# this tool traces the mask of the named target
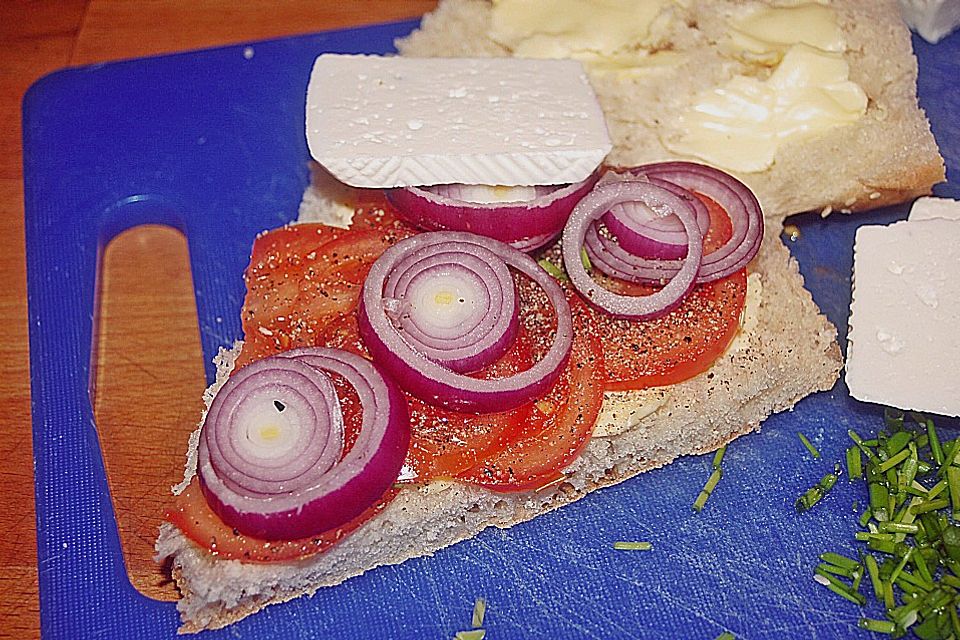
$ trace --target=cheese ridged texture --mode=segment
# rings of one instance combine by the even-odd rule
[[[379,188],[457,183],[497,185],[526,185],[576,183],[589,176],[612,148],[600,106],[579,61],[565,60],[473,59],[429,59],[327,54],[316,59],[308,89],[306,113],[307,140],[312,156],[340,181],[356,187]]]

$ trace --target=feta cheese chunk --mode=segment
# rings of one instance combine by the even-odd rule
[[[948,198],[928,197],[921,197],[914,202],[908,217],[909,220],[921,220],[937,218],[941,218],[960,221],[960,201]]]
[[[908,26],[929,42],[936,43],[948,35],[960,25],[960,0],[899,0],[901,13]]]
[[[852,396],[858,399],[901,408],[960,417],[960,259],[960,221],[937,219],[902,221],[889,226],[864,226],[857,230],[854,260],[854,283],[846,366],[846,381]]]
[[[565,60],[411,58],[325,54],[316,60],[309,82],[306,109],[307,143],[314,158],[339,180],[355,187],[381,188],[458,183],[512,186],[573,183],[587,178],[610,151],[611,143],[600,106],[579,61]]]

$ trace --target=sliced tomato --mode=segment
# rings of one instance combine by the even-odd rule
[[[576,333],[568,365],[556,384],[546,396],[532,403],[530,415],[522,431],[504,447],[492,453],[456,477],[460,481],[485,487],[498,492],[513,492],[535,490],[563,478],[562,470],[576,458],[587,444],[603,403],[604,351],[601,342],[583,326],[584,314],[577,313]],[[574,303],[574,308],[585,306],[581,303]]]
[[[318,345],[317,335],[330,320],[350,313],[356,308],[363,281],[373,262],[398,239],[413,232],[399,222],[386,222],[382,228],[373,228],[376,223],[361,216],[358,228],[349,231],[318,224],[304,224],[285,227],[265,233],[255,241],[250,264],[245,274],[247,292],[242,313],[242,320],[245,342],[240,364],[293,348]]]
[[[270,541],[244,535],[227,525],[210,509],[199,486],[199,481],[195,478],[183,493],[175,497],[173,506],[166,511],[165,520],[177,526],[190,540],[221,558],[251,562],[272,562],[297,559],[323,552],[358,529],[365,523],[383,511],[399,492],[398,488],[392,488],[376,503],[351,521],[337,528],[313,537],[287,541]]]
[[[411,442],[406,463],[416,475],[414,481],[419,483],[434,478],[450,478],[476,464],[479,459],[504,446],[526,423],[532,410],[532,403],[504,412],[483,414],[463,413],[433,406],[407,394],[411,420]],[[508,352],[495,363],[473,375],[487,379],[506,377],[530,367],[532,362],[530,339],[521,328],[521,334]]]
[[[632,390],[678,383],[693,377],[709,368],[728,346],[738,332],[746,294],[746,271],[742,270],[723,279],[697,286],[677,308],[659,318],[643,321],[618,320],[593,309],[588,309],[590,330],[605,344],[614,344],[620,347],[606,350],[607,390]],[[732,234],[732,224],[725,211],[713,200],[697,194],[710,211],[710,229],[705,239],[705,249],[709,254],[727,241]],[[607,278],[604,286],[628,295],[650,295],[657,287]]]

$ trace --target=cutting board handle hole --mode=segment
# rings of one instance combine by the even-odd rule
[[[206,385],[187,242],[181,231],[166,225],[140,225],[121,232],[105,247],[100,264],[92,370],[91,399],[128,577],[135,588],[150,598],[170,601],[178,597],[168,569],[153,562],[154,545],[163,510],[170,500],[170,487],[182,480],[186,442],[200,417],[202,393]]]

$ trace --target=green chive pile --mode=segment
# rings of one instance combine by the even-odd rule
[[[871,594],[886,610],[885,619],[862,618],[858,625],[865,630],[901,637],[910,632],[923,640],[960,640],[960,524],[960,477],[960,438],[941,443],[932,420],[912,412],[906,421],[903,412],[886,410],[885,427],[875,439],[865,440],[853,431],[848,432],[853,443],[846,453],[846,468],[849,481],[866,480],[870,504],[858,519],[863,530],[856,533],[856,539],[867,544],[856,559],[833,553],[823,553],[813,575],[816,581],[840,596],[862,606]],[[834,485],[840,470],[835,470],[797,500],[797,511],[809,510]]]

